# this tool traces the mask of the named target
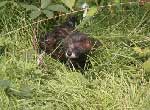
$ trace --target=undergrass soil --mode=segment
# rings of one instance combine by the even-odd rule
[[[45,56],[45,67],[38,67],[36,60],[36,54],[32,46],[33,28],[34,27],[38,28],[43,31],[49,30],[48,25],[52,26],[51,20],[39,23],[35,26],[31,25],[26,28],[15,30],[22,27],[23,27],[32,23],[33,21],[27,19],[25,12],[17,6],[11,6],[3,9],[0,13],[0,52],[0,91],[0,110],[150,110],[150,85],[149,81],[150,75],[143,70],[143,62],[147,59],[139,57],[133,48],[135,47],[146,48],[150,48],[150,11],[137,7],[130,7],[127,11],[119,10],[116,12],[111,12],[107,10],[103,10],[99,12],[92,18],[86,21],[85,25],[79,26],[80,31],[84,32],[95,38],[99,39],[104,44],[89,56],[89,60],[91,61],[92,67],[84,72],[84,75],[77,71],[72,71],[63,64],[58,61],[53,59],[49,56]]]

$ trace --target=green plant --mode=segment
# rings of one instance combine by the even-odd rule
[[[29,14],[30,18],[35,19],[41,15],[42,14],[44,14],[48,17],[53,17],[54,15],[55,10],[57,12],[64,12],[65,13],[69,11],[61,4],[52,4],[50,0],[41,0],[41,5],[42,6],[38,7],[34,5],[31,5],[21,4],[22,8],[23,6],[27,11],[31,11],[30,12]]]
[[[150,40],[148,35],[150,28],[150,13],[144,9],[139,7],[135,8],[130,7],[127,11],[121,12],[120,11],[112,13],[102,10],[91,19],[84,25],[79,28],[79,30],[90,35],[92,37],[99,39],[103,45],[90,55],[89,59],[92,64],[92,68],[85,72],[85,76],[79,72],[70,70],[63,64],[53,59],[48,54],[44,58],[46,66],[41,68],[36,63],[36,56],[31,44],[31,40],[33,35],[32,31],[33,27],[31,26],[20,30],[14,31],[15,30],[31,23],[26,17],[25,11],[20,7],[15,7],[12,5],[6,4],[10,7],[5,7],[3,13],[0,13],[0,46],[6,47],[8,51],[4,52],[4,54],[0,55],[0,109],[3,110],[53,110],[120,110],[149,110],[150,106],[150,85],[149,81],[150,77],[149,73],[145,73],[146,68],[149,67],[149,60],[143,69],[143,62],[136,53],[133,49],[133,47],[139,47],[144,53],[144,57],[149,55]],[[38,24],[37,28],[43,31],[51,20],[49,20]],[[30,0],[21,0],[25,2]],[[36,2],[40,0],[32,0]]]
[[[30,12],[29,16],[33,19],[35,19],[41,15],[42,14],[44,14],[48,17],[52,17],[54,16],[54,12],[61,12],[65,13],[69,11],[66,7],[62,4],[63,3],[71,10],[73,10],[73,5],[74,7],[75,0],[67,1],[69,0],[62,0],[62,2],[61,4],[59,4],[51,2],[51,0],[41,0],[41,5],[42,6],[38,7],[34,5],[29,5],[23,4],[20,6],[24,7],[27,11],[31,11]]]
[[[0,8],[6,6],[7,4],[16,5],[16,2],[12,1],[4,1],[0,2]]]
[[[150,72],[150,48],[146,48],[142,49],[139,47],[135,47],[133,48],[136,53],[137,53],[140,58],[141,59],[145,59],[143,65],[143,69],[144,67],[145,72],[148,72],[146,73]]]

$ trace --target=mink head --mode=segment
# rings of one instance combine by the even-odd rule
[[[94,39],[90,39],[87,34],[84,34],[80,32],[74,32],[68,36],[64,41],[65,50],[65,54],[67,58],[76,59],[74,58],[79,58],[89,53],[89,52],[93,47],[95,44],[92,42],[96,42],[98,41]],[[99,46],[98,44],[97,46]]]

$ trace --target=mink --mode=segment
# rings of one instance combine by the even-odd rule
[[[74,17],[70,17],[68,20],[61,25],[56,27],[51,33],[47,33],[41,36],[39,40],[39,49],[43,51],[48,54],[50,54],[52,58],[56,59],[64,63],[70,62],[69,63],[69,67],[77,69],[84,69],[86,63],[87,57],[91,50],[93,50],[101,45],[100,41],[96,39],[89,37],[89,35],[82,32],[76,31],[74,31],[75,27],[76,18]]]

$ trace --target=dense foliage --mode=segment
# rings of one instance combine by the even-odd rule
[[[120,7],[115,10],[107,8],[104,8],[98,11],[94,16],[89,19],[86,19],[79,24],[78,29],[100,40],[103,44],[103,46],[97,49],[89,58],[93,67],[86,71],[84,75],[77,71],[72,71],[63,64],[46,55],[44,59],[46,67],[38,67],[36,60],[37,55],[32,47],[33,29],[35,27],[42,32],[51,30],[54,25],[58,24],[57,20],[54,19],[36,23],[28,17],[30,13],[19,4],[25,2],[29,5],[41,6],[40,1],[34,0],[20,0],[7,3],[9,2],[0,5],[0,78],[0,109],[5,110],[31,109],[36,110],[47,110],[51,109],[64,110],[70,109],[75,110],[81,109],[86,110],[108,110],[106,109],[115,110],[120,109],[125,110],[129,109],[138,110],[148,110],[150,107],[150,81],[149,83],[150,75],[150,10],[146,7],[139,7],[139,5],[128,6],[122,8]],[[59,0],[55,1],[53,0],[55,6],[62,3]],[[71,11],[71,5],[70,7],[63,5],[68,11]],[[42,15],[37,20],[45,18]]]

